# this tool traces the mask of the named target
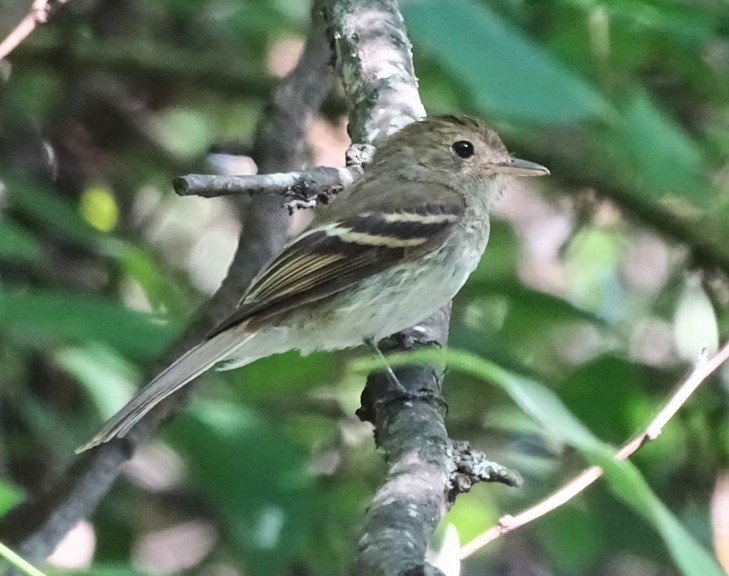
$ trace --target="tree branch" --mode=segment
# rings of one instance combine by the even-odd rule
[[[208,198],[231,195],[257,196],[264,195],[280,195],[290,213],[294,208],[310,208],[319,202],[328,203],[340,190],[349,185],[362,175],[364,169],[359,165],[344,167],[316,167],[300,172],[277,173],[248,176],[224,176],[193,174],[176,178],[173,183],[176,193],[181,196],[197,195]]]
[[[388,382],[383,374],[371,373],[362,396],[362,406],[357,415],[375,424],[376,443],[384,450],[389,470],[368,509],[362,528],[353,573],[364,576],[390,576],[396,574],[441,574],[438,570],[424,561],[425,552],[435,529],[460,489],[466,491],[472,483],[484,478],[465,465],[465,445],[454,447],[447,434],[439,400],[443,366],[408,366],[396,368],[397,378],[404,387],[423,399],[415,401],[393,400],[387,396]],[[425,114],[418,92],[409,42],[395,0],[329,0],[326,6],[329,36],[337,54],[337,61],[350,111],[349,131],[353,142],[374,144]],[[443,346],[447,339],[450,310],[449,304],[415,327],[383,341],[379,345],[384,352],[407,349],[416,346]],[[486,460],[480,455],[474,458],[481,463]]]
[[[159,422],[179,406],[181,394],[158,405],[125,439],[108,443],[80,456],[50,490],[37,499],[24,502],[0,519],[0,540],[12,546],[28,561],[37,562],[48,556],[63,536],[80,520],[88,516],[112,486],[123,464],[132,454],[136,445],[150,435]],[[324,23],[316,10],[309,39],[297,67],[277,87],[259,128],[253,154],[262,170],[273,171],[298,169],[306,162],[305,127],[310,117],[317,112],[331,85],[331,71],[328,45],[324,33]],[[258,200],[249,206],[245,198],[235,201],[243,215],[243,228],[238,250],[221,287],[200,312],[187,331],[170,352],[168,359],[175,357],[195,343],[210,329],[233,309],[242,291],[264,262],[284,244],[286,236],[287,217],[276,198]]]
[[[211,50],[207,51],[185,49],[175,45],[160,42],[155,44],[145,43],[141,45],[127,40],[113,39],[96,40],[91,38],[44,34],[35,36],[20,46],[13,54],[13,62],[19,64],[49,65],[55,69],[66,68],[103,71],[115,76],[129,74],[139,77],[146,77],[154,81],[182,85],[191,85],[232,95],[242,95],[248,97],[269,98],[278,81],[265,68],[240,60],[234,61],[226,60],[226,66],[220,66],[222,55]],[[347,111],[340,95],[330,92],[322,105],[322,110],[332,116],[340,116]]]
[[[495,480],[515,484],[518,479],[463,443],[453,444],[448,437],[439,400],[443,366],[403,366],[396,370],[401,384],[423,400],[388,401],[386,379],[380,374],[371,374],[362,396],[361,418],[375,423],[377,444],[383,448],[390,468],[365,517],[354,572],[369,576],[400,574],[438,574],[438,570],[424,562],[425,551],[434,531],[455,496],[478,481]],[[329,88],[329,44],[324,41],[321,14],[325,14],[329,39],[336,50],[345,92],[351,105],[349,132],[355,142],[375,144],[408,123],[425,115],[416,87],[409,42],[395,0],[329,0],[322,7],[315,2],[315,26],[298,67],[275,91],[265,120],[260,126],[253,152],[262,174],[302,168],[306,158],[303,133],[306,120],[320,105]],[[79,460],[52,491],[36,503],[20,506],[0,522],[0,538],[15,544],[24,557],[36,561],[48,555],[58,541],[79,519],[88,515],[110,487],[123,464],[138,443],[145,439],[162,419],[175,410],[191,386],[186,391],[159,404],[126,438],[105,444]],[[286,238],[286,222],[279,197],[262,193],[262,178],[270,192],[271,175],[241,184],[247,195],[261,194],[251,205],[249,196],[235,199],[243,214],[243,236],[238,251],[221,288],[206,305],[175,348],[173,357],[193,344],[231,309],[259,267],[281,248]],[[438,346],[446,344],[450,306],[446,306],[417,326],[379,343],[385,352],[421,346]],[[300,174],[272,177],[284,180],[282,190],[298,183],[305,193],[318,189],[302,180]],[[199,176],[178,180],[178,189],[199,189]],[[229,191],[242,182],[210,180],[206,183]],[[355,169],[337,170],[338,179],[356,175]]]
[[[22,42],[31,34],[38,24],[42,24],[46,23],[52,10],[65,3],[68,0],[34,0],[30,10],[20,23],[12,30],[0,44],[0,61],[6,57]]]

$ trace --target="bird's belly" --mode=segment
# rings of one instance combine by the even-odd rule
[[[358,298],[352,299],[349,291],[333,296],[330,301],[315,307],[296,324],[296,335],[292,340],[298,341],[297,348],[304,354],[317,349],[341,349],[360,345],[365,338],[380,339],[415,325],[425,319],[453,298],[463,285],[478,261],[478,257],[459,261],[454,265],[447,265],[442,262],[432,263],[415,272],[410,266],[397,267],[361,283],[358,289]]]
[[[399,266],[362,281],[357,288],[357,297],[353,298],[351,288],[316,303],[305,305],[282,318],[278,325],[262,329],[243,346],[225,359],[223,369],[233,368],[252,362],[258,358],[295,349],[305,354],[318,350],[334,350],[360,346],[365,338],[371,338],[375,341],[415,325],[425,319],[455,296],[477,264],[482,250],[475,246],[467,253],[460,253],[457,259],[442,253],[416,271],[412,266]],[[463,251],[463,243],[452,248]]]
[[[344,295],[342,305],[332,317],[331,323],[332,327],[342,327],[351,334],[346,338],[356,345],[366,338],[380,339],[414,325],[423,320],[450,300],[460,288],[465,280],[464,276],[453,271],[435,270],[422,271],[418,274],[393,270],[392,273],[375,278],[361,285],[357,302],[351,302]],[[335,347],[341,338],[334,338],[328,345]]]

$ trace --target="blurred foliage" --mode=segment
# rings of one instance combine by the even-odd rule
[[[706,384],[662,434],[626,464],[606,461],[609,451],[645,424],[703,346],[711,349],[729,336],[729,240],[729,5],[719,0],[410,0],[402,3],[426,107],[433,112],[468,112],[494,123],[513,153],[549,164],[554,176],[507,193],[498,208],[486,257],[455,303],[450,344],[460,351],[446,381],[451,436],[469,440],[527,478],[521,489],[482,485],[460,498],[448,517],[464,541],[550,492],[590,462],[607,465],[607,478],[571,503],[465,561],[461,573],[577,574],[716,573],[710,557],[729,558],[725,497],[729,435],[726,369]],[[297,0],[163,0],[75,0],[27,39],[0,69],[0,512],[41,490],[70,462],[75,448],[131,394],[152,362],[174,339],[224,274],[239,228],[235,214],[226,201],[175,197],[168,182],[178,174],[213,169],[207,150],[245,152],[275,77],[292,64],[291,48],[307,34],[308,4]],[[359,523],[384,468],[367,427],[353,417],[364,377],[348,365],[355,353],[275,356],[233,373],[209,373],[204,392],[139,454],[91,520],[96,542],[88,574],[342,574],[352,559]],[[315,148],[331,147],[341,138],[341,94],[333,94],[311,134]],[[30,2],[0,0],[0,38],[22,17]],[[76,541],[65,546],[81,557],[93,543]],[[717,247],[712,257],[692,258],[707,241]]]

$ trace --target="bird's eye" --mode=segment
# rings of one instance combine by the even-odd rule
[[[469,158],[474,155],[475,152],[473,144],[469,141],[464,140],[458,141],[453,144],[452,148],[457,155],[462,158],[465,159]]]

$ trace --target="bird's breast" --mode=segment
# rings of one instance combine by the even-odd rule
[[[282,318],[279,325],[269,327],[256,336],[246,350],[245,363],[260,355],[258,348],[271,353],[295,348],[306,354],[316,350],[333,350],[359,346],[365,338],[380,339],[418,324],[452,299],[460,289],[478,264],[488,238],[488,224],[479,226],[463,226],[438,249],[410,262],[406,262],[383,271],[319,302],[305,305]]]

